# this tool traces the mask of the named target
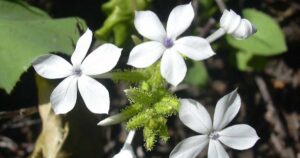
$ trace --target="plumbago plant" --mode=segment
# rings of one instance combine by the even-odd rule
[[[256,28],[247,19],[243,19],[233,11],[225,10],[220,20],[220,28],[206,39],[195,36],[179,37],[191,24],[195,15],[192,5],[188,4],[176,6],[170,13],[165,30],[156,14],[151,11],[135,11],[134,25],[137,31],[149,41],[137,43],[130,53],[127,64],[137,68],[128,70],[109,72],[118,62],[122,49],[112,44],[104,44],[97,48],[85,57],[92,40],[92,32],[88,29],[79,39],[71,59],[71,64],[64,59],[56,55],[45,55],[38,58],[32,64],[38,74],[48,79],[65,78],[53,91],[50,98],[53,110],[57,114],[64,114],[72,110],[76,103],[78,89],[87,107],[92,113],[107,114],[109,110],[109,91],[93,78],[110,78],[116,82],[125,81],[131,83],[132,87],[124,91],[128,98],[130,104],[118,114],[100,121],[98,125],[104,126],[126,122],[126,127],[130,132],[122,151],[114,157],[135,157],[131,144],[136,130],[143,130],[146,150],[152,150],[158,137],[166,142],[169,138],[167,124],[168,117],[178,114],[185,125],[202,134],[195,139],[192,137],[179,143],[171,153],[170,157],[196,157],[209,141],[209,148],[208,157],[228,157],[220,142],[235,149],[246,149],[252,147],[259,138],[254,129],[247,125],[237,125],[223,129],[235,116],[239,110],[241,100],[236,90],[225,96],[217,103],[213,124],[205,108],[195,101],[188,99],[180,99],[169,90],[169,84],[176,86],[182,82],[185,77],[187,69],[184,59],[189,58],[196,61],[207,59],[215,54],[209,44],[227,33],[238,39],[245,39],[256,32]]]

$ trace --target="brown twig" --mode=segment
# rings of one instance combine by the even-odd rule
[[[28,108],[23,108],[18,110],[12,111],[4,111],[0,112],[0,119],[12,118],[13,117],[18,117],[22,118],[27,116],[30,115],[37,113],[38,113],[38,108],[36,107],[30,107]]]
[[[266,111],[265,116],[266,121],[270,123],[273,128],[275,132],[271,134],[271,142],[273,145],[276,151],[279,155],[287,155],[287,153],[288,152],[284,151],[284,140],[287,136],[287,135],[284,129],[285,129],[283,124],[280,118],[278,110],[276,109],[274,103],[268,90],[267,86],[265,82],[261,77],[257,76],[256,75],[255,80],[260,92],[263,99],[266,104],[267,113]]]

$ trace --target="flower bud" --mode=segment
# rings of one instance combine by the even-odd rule
[[[227,11],[229,10],[224,10],[223,14],[220,20],[220,25],[226,32],[227,33],[232,35],[237,39],[245,39],[257,32],[256,27],[250,23],[250,21],[246,19],[242,19],[240,15],[237,15],[233,10]]]
[[[105,119],[99,122],[97,125],[102,126],[107,126],[114,125],[120,123],[125,120],[127,119],[127,117],[121,113],[108,117]]]

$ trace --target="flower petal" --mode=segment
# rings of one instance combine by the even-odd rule
[[[218,140],[210,140],[209,144],[208,153],[208,158],[229,158],[228,154],[227,153],[221,144]]]
[[[174,50],[172,49],[167,49],[163,55],[162,59],[161,60],[161,64],[160,71],[161,69],[161,74],[167,81],[168,82],[174,86],[177,86],[184,78],[186,74],[187,70],[187,69],[186,65],[182,56]]]
[[[209,114],[203,105],[192,99],[180,99],[179,116],[180,120],[188,127],[193,130],[199,133],[207,134],[211,131],[212,127],[212,122]]]
[[[138,45],[134,47],[130,53],[129,57],[128,62],[127,64],[139,68],[143,68],[147,67],[151,65],[159,59],[162,55],[165,50],[165,47],[159,42],[153,41],[149,41],[151,42],[146,42]]]
[[[125,143],[123,147],[119,153],[113,156],[113,158],[136,158],[136,157],[135,155],[132,147],[131,144]]]
[[[207,135],[200,135],[196,136],[193,136],[186,139],[185,139],[175,146],[175,147],[172,151],[169,157],[172,158],[194,158],[204,149],[207,144],[209,140]]]
[[[228,127],[219,132],[218,131],[219,136],[219,140],[226,145],[234,149],[241,150],[249,149],[250,148],[256,143],[259,138],[255,130],[251,126],[244,124],[238,124],[240,125],[236,125]]]
[[[166,33],[164,28],[161,22],[157,16],[156,14],[151,11],[137,11],[135,12],[135,16],[134,23],[135,27],[140,34],[149,39],[157,41],[163,42],[164,38],[166,37]]]
[[[83,75],[79,78],[78,83],[78,85],[80,93],[87,107],[91,112],[101,114],[107,114],[109,110],[110,104],[109,94],[106,88],[100,83],[94,79],[85,75]]]
[[[174,40],[186,30],[191,24],[195,14],[191,3],[184,5],[180,5],[174,8],[171,12],[168,19],[167,24],[167,35],[168,37],[173,39]]]
[[[70,76],[63,80],[53,91],[50,97],[50,101],[54,110],[55,114],[64,114],[68,112],[73,109],[76,103],[77,97],[77,77],[73,76]]]
[[[210,45],[208,41],[203,38],[198,37],[194,36],[187,36],[189,37],[184,37],[179,39],[175,41],[175,45],[174,46],[176,50],[190,58],[197,61],[206,59],[210,57],[215,54]]]
[[[66,77],[72,74],[72,65],[64,59],[61,57],[56,55],[48,54],[49,55],[44,55],[39,57],[32,62],[32,64],[36,72],[41,76],[45,78],[51,79],[55,79],[62,78]]]
[[[91,44],[93,35],[91,30],[89,29],[87,29],[85,33],[78,39],[75,50],[73,53],[71,57],[71,61],[73,65],[80,65],[87,53]]]
[[[104,73],[109,71],[113,69],[117,63],[120,57],[122,49],[121,49],[116,46],[112,44],[103,44],[92,52],[92,53],[89,54],[83,62],[81,66],[82,71],[84,74],[91,75],[96,75]]]
[[[240,108],[241,104],[241,99],[238,93],[236,88],[235,90],[228,94],[224,96],[218,101],[215,109],[213,126],[214,130],[220,130],[230,123],[237,114]]]

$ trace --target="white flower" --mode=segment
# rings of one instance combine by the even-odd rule
[[[133,151],[131,144],[125,143],[123,147],[119,153],[113,156],[113,158],[136,158],[136,157]]]
[[[60,56],[51,54],[42,56],[35,60],[32,65],[38,74],[45,78],[54,79],[65,78],[54,90],[51,95],[50,100],[53,109],[56,114],[63,114],[68,112],[74,108],[77,98],[77,87],[88,109],[94,113],[108,113],[110,105],[109,94],[105,87],[90,76],[97,75],[110,71],[118,62],[122,50],[111,44],[104,44],[96,49],[85,58],[92,41],[92,33],[88,28],[87,31],[81,36],[77,42],[75,50],[71,58],[72,65]]]
[[[229,10],[224,10],[223,14],[220,20],[220,24],[221,28],[225,30],[225,32],[232,35],[237,39],[245,39],[254,34],[257,30],[255,26],[251,24],[249,20],[245,19],[243,19],[232,10],[228,11]]]
[[[181,99],[180,102],[179,116],[182,122],[191,129],[198,133],[204,134],[203,135],[193,136],[182,141],[174,148],[170,155],[170,158],[194,158],[204,149],[207,144],[209,144],[208,151],[208,158],[227,158],[229,157],[225,150],[222,146],[220,142],[231,148],[239,150],[247,149],[253,146],[259,138],[255,130],[250,126],[245,124],[241,124],[228,127],[224,129],[223,128],[228,125],[237,114],[240,108],[241,102],[240,96],[238,94],[236,90],[226,95],[220,99],[217,103],[214,115],[214,120],[213,124],[209,114],[204,107],[204,106],[194,100],[190,99]]]
[[[190,36],[184,37],[177,39],[190,25],[194,17],[194,11],[192,7],[191,3],[184,5],[180,5],[174,8],[171,12],[168,19],[166,31],[158,18],[156,14],[151,11],[137,11],[135,15],[135,19],[134,21],[135,27],[140,34],[147,38],[151,40],[151,41],[140,44],[133,48],[131,52],[129,57],[128,64],[138,68],[143,68],[147,67],[151,65],[155,62],[162,56],[161,63],[161,75],[170,83],[175,86],[179,84],[184,78],[186,74],[187,68],[181,53],[185,56],[192,59],[197,61],[206,59],[210,57],[215,54],[212,49],[208,41],[202,38],[194,36]]]

